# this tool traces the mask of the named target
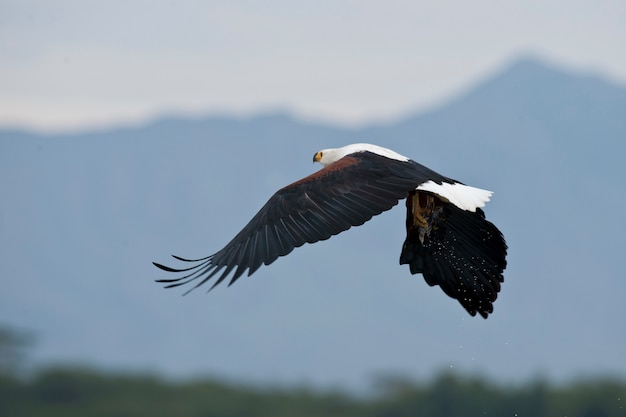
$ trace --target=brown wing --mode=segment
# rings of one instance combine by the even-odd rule
[[[230,284],[237,280],[247,269],[250,276],[263,264],[268,265],[301,245],[327,239],[354,226],[361,225],[376,215],[391,208],[419,184],[430,179],[440,180],[439,175],[412,161],[405,162],[393,160],[368,152],[363,152],[347,156],[315,173],[279,190],[269,200],[241,231],[220,251],[203,259],[190,260],[175,256],[178,260],[195,263],[192,267],[177,269],[154,263],[157,267],[168,272],[185,273],[182,277],[158,280],[158,282],[168,283],[167,287],[174,287],[198,280],[193,289],[203,284],[218,273],[223,271],[211,289],[234,271]]]

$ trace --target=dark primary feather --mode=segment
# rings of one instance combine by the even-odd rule
[[[374,216],[393,207],[401,199],[406,198],[408,192],[427,180],[444,181],[448,179],[412,161],[406,162],[392,160],[370,152],[361,152],[349,155],[315,173],[277,191],[250,221],[223,249],[208,257],[192,260],[176,257],[180,261],[194,264],[185,268],[172,268],[155,262],[154,265],[167,272],[182,273],[181,277],[157,280],[174,287],[197,281],[190,291],[205,283],[214,276],[219,275],[211,289],[233,272],[229,285],[235,282],[247,269],[250,276],[263,264],[269,265],[280,256],[285,256],[297,247],[329,238],[354,226],[363,224]]]

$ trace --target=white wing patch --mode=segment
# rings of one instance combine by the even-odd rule
[[[432,181],[428,181],[415,188],[418,190],[431,192],[447,200],[456,206],[464,210],[475,212],[476,208],[483,207],[490,199],[493,192],[457,183],[446,183],[438,184]]]

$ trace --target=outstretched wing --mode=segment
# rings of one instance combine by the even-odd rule
[[[168,284],[167,288],[183,285],[197,280],[196,284],[190,291],[206,282],[222,270],[212,288],[221,282],[234,270],[229,286],[247,270],[249,276],[263,264],[269,265],[279,257],[287,255],[296,247],[326,239],[350,228],[364,223],[376,215],[391,208],[410,191],[427,180],[440,180],[440,176],[413,161],[397,161],[369,152],[362,152],[349,155],[315,173],[277,191],[250,221],[223,249],[208,257],[192,260],[174,256],[178,260],[195,264],[187,268],[173,268],[157,263],[153,263],[162,270],[183,274],[178,278],[157,280]]]

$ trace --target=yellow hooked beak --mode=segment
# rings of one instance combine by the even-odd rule
[[[323,154],[321,151],[319,151],[314,155],[313,160],[313,162],[320,162]]]

